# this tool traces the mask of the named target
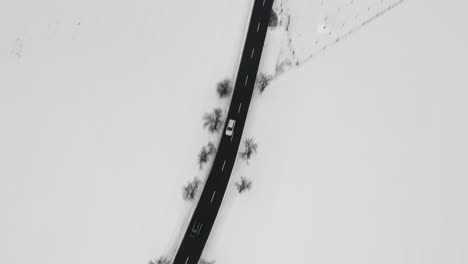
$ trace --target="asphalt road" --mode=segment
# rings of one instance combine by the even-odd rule
[[[199,260],[212,228],[221,205],[231,174],[238,152],[246,119],[252,96],[261,56],[268,26],[270,14],[274,0],[255,0],[253,7],[245,42],[229,109],[226,120],[235,120],[232,136],[226,135],[226,127],[228,122],[226,122],[215,159],[196,208],[193,214],[188,227],[174,259],[173,264],[197,264]]]

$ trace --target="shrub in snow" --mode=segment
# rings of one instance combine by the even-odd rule
[[[193,178],[195,179],[191,182],[188,182],[186,186],[184,186],[183,191],[183,198],[186,200],[194,200],[198,192],[199,186],[200,186],[200,182],[197,178]]]
[[[217,92],[219,97],[222,98],[230,96],[232,92],[232,87],[231,82],[229,79],[225,79],[217,84]]]
[[[216,148],[214,144],[215,143],[209,142],[207,145],[208,152],[210,155],[215,153],[216,152]]]
[[[244,149],[241,153],[240,151],[240,157],[248,162],[255,153],[257,152],[258,144],[256,143],[255,142],[253,138],[249,138],[244,140]]]
[[[216,149],[213,143],[211,142],[210,142],[206,145],[208,146],[203,146],[199,154],[198,155],[198,162],[200,169],[202,169],[204,164],[208,162],[210,158],[210,156],[214,154],[216,151]]]
[[[259,73],[256,80],[256,86],[260,93],[263,93],[265,89],[270,83],[273,78],[271,75],[268,75],[264,73]]]
[[[218,132],[219,129],[223,122],[222,115],[222,109],[220,108],[215,108],[212,113],[205,113],[203,117],[204,122],[203,124],[204,128],[208,128],[208,129],[211,133]]]
[[[279,21],[278,16],[274,10],[272,8],[270,15],[269,25],[267,26],[272,27],[273,27],[273,28],[278,26]]]
[[[241,193],[245,191],[250,190],[252,185],[252,181],[249,180],[245,177],[241,177],[241,181],[235,183],[237,189],[239,193]]]
[[[164,257],[160,257],[159,259],[151,260],[150,259],[149,264],[170,264],[171,262],[168,258]]]

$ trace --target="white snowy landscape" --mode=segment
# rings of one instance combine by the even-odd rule
[[[204,251],[203,258],[221,264],[247,263],[468,264],[468,28],[467,3],[463,1],[381,0],[284,0],[275,2],[274,10],[278,13],[278,26],[268,31],[261,71],[274,77],[263,93],[254,93],[243,138],[254,138],[259,150],[248,163],[237,159],[221,209]],[[201,170],[196,158],[201,148],[211,141],[216,143],[220,135],[203,129],[203,115],[217,107],[228,110],[229,98],[219,99],[215,89],[220,80],[235,78],[251,4],[251,0],[135,0],[81,0],[2,0],[0,8],[0,263],[77,264],[145,264],[160,257],[173,257],[197,201],[183,200],[183,187],[195,177],[203,182],[211,168],[207,163]],[[236,185],[243,176],[252,181],[251,189],[239,194]]]

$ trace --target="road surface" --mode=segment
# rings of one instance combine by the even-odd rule
[[[273,0],[254,0],[252,11],[241,59],[237,75],[229,110],[227,115],[226,120],[235,120],[232,136],[227,136],[225,126],[223,132],[215,159],[194,213],[174,259],[173,264],[197,264],[199,260],[212,228],[221,205],[238,152],[247,115],[253,92],[261,56],[268,26]]]

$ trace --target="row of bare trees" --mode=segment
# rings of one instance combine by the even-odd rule
[[[225,119],[222,107],[216,107],[210,112],[205,113],[202,118],[203,122],[203,127],[208,130],[211,134],[219,132],[223,125],[225,120]],[[197,162],[200,170],[202,170],[206,164],[210,161],[211,157],[215,155],[216,151],[216,147],[213,142],[209,141],[207,145],[202,147],[197,157]],[[239,153],[240,157],[248,163],[254,154],[256,154],[258,146],[253,138],[246,138],[243,143],[243,150]],[[201,182],[195,177],[192,181],[187,183],[183,188],[183,198],[190,201],[195,199]],[[216,89],[218,95],[220,99],[231,97],[233,90],[232,82],[228,79],[224,79],[217,84]],[[259,73],[256,82],[256,89],[261,93],[263,93],[267,86],[271,83],[272,77],[263,73]],[[243,176],[236,184],[237,190],[241,193],[251,188],[252,182]]]
[[[233,89],[233,85],[232,81],[228,79],[224,79],[217,84],[216,89],[218,95],[221,99],[230,97],[232,95]],[[270,85],[271,81],[273,80],[273,76],[265,73],[260,72],[257,76],[257,78],[255,84],[255,88],[260,92],[258,93],[262,93],[265,91],[266,87]]]
[[[254,155],[257,153],[258,145],[254,140],[253,138],[248,138],[243,141],[243,150],[239,153],[240,157],[246,161],[248,163],[252,157]],[[242,193],[251,189],[252,185],[252,181],[247,178],[243,176],[242,176],[239,181],[236,182],[235,185],[237,189],[238,193]]]
[[[203,127],[211,133],[218,133],[224,124],[223,108],[217,107],[210,112],[205,113],[202,118],[203,122]],[[213,142],[210,141],[206,146],[202,146],[197,158],[197,162],[200,170],[210,161],[211,157],[215,155],[216,151],[216,147]],[[258,145],[253,138],[248,138],[243,141],[243,150],[239,153],[240,157],[248,163],[257,152]],[[192,181],[188,182],[183,188],[183,198],[190,201],[194,200],[197,196],[200,188],[201,182],[196,176]],[[229,98],[233,92],[233,85],[232,81],[228,79],[224,79],[217,84],[216,89],[219,99]],[[255,83],[255,87],[261,95],[270,84],[273,78],[273,76],[263,73],[259,73]],[[235,183],[236,189],[240,193],[250,190],[252,186],[252,181],[243,176]],[[151,260],[148,264],[171,264],[171,260],[165,257],[160,257],[159,259]],[[276,13],[272,12],[269,26],[273,27],[277,26],[278,20]],[[198,264],[214,264],[216,261],[209,261],[201,259]]]
[[[220,108],[216,108],[210,113],[206,113],[203,117],[203,126],[208,129],[209,133],[214,133],[219,131],[219,124],[225,123],[224,122],[222,111]],[[257,152],[258,145],[253,138],[248,138],[243,141],[243,150],[239,153],[240,157],[248,163],[251,159]],[[226,79],[217,84],[217,91],[219,98],[225,98],[231,96],[233,88],[230,80]],[[259,73],[255,85],[259,93],[263,93],[272,80],[272,76],[263,73]],[[252,186],[252,181],[245,177],[241,177],[239,181],[235,182],[236,189],[240,193],[250,190]],[[209,151],[203,147],[199,155],[199,163],[201,169],[201,162],[206,162],[203,158],[209,156]]]

